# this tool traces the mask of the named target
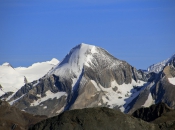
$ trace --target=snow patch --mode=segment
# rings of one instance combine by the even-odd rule
[[[154,101],[150,92],[148,98],[145,102],[143,106],[142,104],[143,107],[147,107],[151,106],[154,102]]]
[[[100,92],[100,89],[97,84],[94,80],[91,80],[92,84],[94,85],[98,92],[99,90]]]
[[[43,109],[47,109],[47,106],[44,106]]]
[[[142,87],[145,83],[144,81],[140,81],[140,80],[137,82],[134,80],[133,79],[131,84],[125,84],[125,83],[121,85],[118,84],[115,80],[111,82],[111,87],[107,88],[102,87],[101,85],[97,85],[94,81],[91,80],[91,81],[99,92],[101,89],[104,93],[103,97],[102,95],[103,104],[106,104],[109,108],[113,108],[117,106],[119,107],[122,112],[124,112],[125,109],[124,106],[126,103],[126,99],[130,98],[131,94],[133,95],[133,92],[130,91],[135,87],[133,86]],[[137,93],[136,93],[137,95],[139,94]],[[100,104],[101,103],[97,104],[100,105]]]
[[[22,98],[25,94],[20,97],[16,99],[9,102],[10,105],[12,105],[17,101]]]
[[[175,85],[175,77],[171,78],[168,78],[169,82],[174,85]]]
[[[64,111],[64,107],[66,106],[63,106],[63,107],[55,113],[59,114]]]
[[[99,102],[98,105],[99,106],[103,105]]]
[[[66,92],[62,92],[52,93],[49,89],[45,94],[47,95],[45,97],[41,97],[41,95],[39,94],[37,94],[37,97],[39,97],[39,99],[34,101],[34,102],[29,105],[31,106],[36,106],[45,101],[49,99],[52,99],[57,98],[58,99],[64,95],[67,96]]]

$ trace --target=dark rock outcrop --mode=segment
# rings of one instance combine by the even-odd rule
[[[175,89],[175,85],[170,83],[168,78],[170,78],[175,77],[175,69],[171,64],[170,66],[166,66],[162,72],[160,76],[159,80],[154,88],[152,92],[155,98],[155,102],[157,103],[160,102],[164,102],[169,106],[174,109],[175,107],[175,95],[174,97]]]
[[[167,112],[171,111],[173,110],[164,103],[158,103],[158,104],[150,106],[151,107],[145,108],[141,108],[135,111],[132,115],[133,116],[137,118],[139,118],[145,121],[150,122],[156,119],[162,115],[163,114]]]

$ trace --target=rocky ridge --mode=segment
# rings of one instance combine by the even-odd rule
[[[151,71],[153,80],[152,80],[150,85],[148,86],[142,91],[140,93],[135,100],[132,101],[132,107],[129,111],[129,113],[132,113],[137,109],[145,105],[144,104],[143,102],[145,102],[150,105],[148,105],[148,106],[162,102],[166,103],[168,106],[174,109],[175,109],[175,100],[174,96],[175,90],[175,55],[173,55],[166,63],[166,64],[159,73],[156,73],[152,72]]]

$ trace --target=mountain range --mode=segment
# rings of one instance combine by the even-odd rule
[[[67,110],[88,108],[97,107],[106,107],[119,110],[125,113],[132,113],[139,108],[146,107],[162,102],[166,103],[171,108],[175,108],[175,99],[174,95],[175,91],[175,55],[164,61],[150,66],[147,71],[138,70],[125,61],[116,58],[105,50],[99,47],[82,43],[76,46],[72,49],[70,51],[60,63],[55,59],[49,62],[38,63],[26,68],[14,68],[8,63],[3,64],[0,68],[0,79],[1,89],[0,93],[1,95],[0,100],[6,100],[11,105],[31,114],[44,115],[51,117],[58,115]]]

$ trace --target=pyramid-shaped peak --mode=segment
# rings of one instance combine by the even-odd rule
[[[83,43],[80,44],[79,44],[73,48],[71,50],[65,57],[53,70],[48,73],[48,75],[54,74],[58,76],[60,75],[66,77],[71,74],[74,75],[76,75],[76,77],[80,77],[79,76],[82,71],[84,67],[85,66],[91,68],[95,66],[101,65],[100,66],[113,66],[111,67],[117,66],[122,63],[122,62],[111,55],[108,52],[101,48],[96,46]],[[103,68],[105,67],[101,67]],[[112,65],[111,64],[112,62]]]
[[[94,45],[84,44],[86,43],[82,43],[78,45],[71,49],[71,50],[60,63],[57,67],[53,68],[55,69],[53,70],[48,74],[63,75],[61,74],[68,75],[67,72],[75,73],[76,75],[80,75],[79,74],[82,70],[84,65],[89,66],[89,64],[93,58],[93,56],[91,56],[95,53],[99,53],[98,52],[95,46]]]

